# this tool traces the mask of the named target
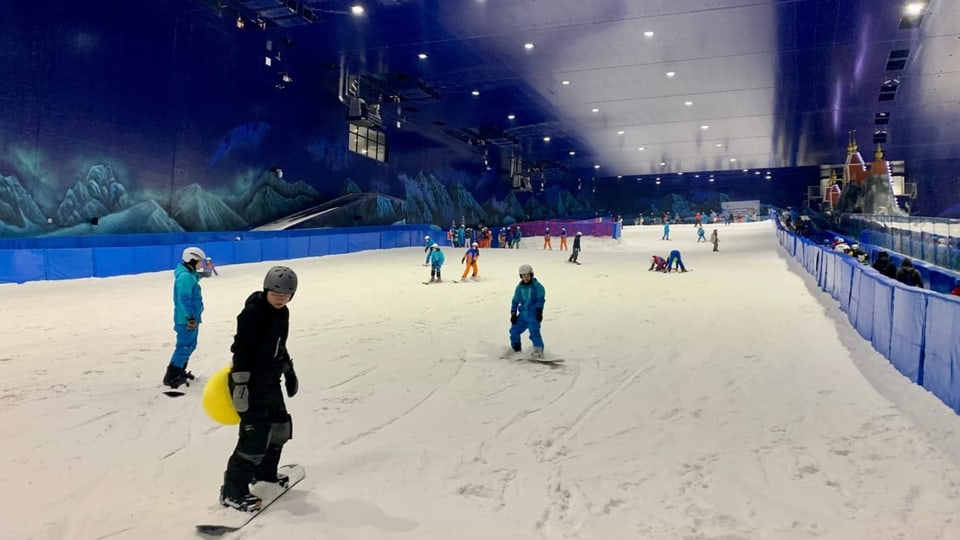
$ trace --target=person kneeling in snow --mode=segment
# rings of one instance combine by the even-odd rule
[[[648,271],[666,272],[667,264],[667,260],[659,256],[653,255],[651,259],[652,261]]]

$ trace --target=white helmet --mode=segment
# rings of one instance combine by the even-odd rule
[[[530,274],[532,278],[534,272],[532,266],[528,264],[524,264],[519,267],[519,272],[520,276],[524,275],[525,274]]]
[[[477,247],[480,245],[476,242],[473,242],[472,245],[472,247]]]
[[[425,235],[424,237],[424,241],[428,241],[430,240],[430,236],[429,235]]]
[[[185,263],[189,263],[195,261],[200,261],[205,260],[206,256],[203,250],[198,247],[189,247],[184,249],[182,253],[182,261]]]

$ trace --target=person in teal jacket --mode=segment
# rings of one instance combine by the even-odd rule
[[[174,269],[175,278],[173,291],[174,313],[174,328],[176,335],[176,345],[163,380],[164,385],[174,389],[182,385],[189,386],[189,381],[195,377],[186,370],[190,357],[197,345],[199,326],[202,322],[201,315],[204,309],[200,283],[201,275],[198,270],[206,256],[202,249],[195,247],[188,247],[182,253],[182,262]]]
[[[529,336],[534,348],[533,358],[543,358],[544,352],[544,345],[540,331],[545,301],[545,290],[541,283],[534,277],[533,269],[529,264],[520,265],[519,272],[521,281],[517,285],[512,299],[510,320],[511,324],[509,333],[512,349],[517,352],[521,352],[521,336],[524,331],[529,330]]]
[[[430,254],[431,274],[430,282],[441,282],[441,269],[445,259],[439,245],[435,244],[432,247]]]
[[[437,242],[431,239],[430,235],[426,235],[424,238],[424,251],[426,255],[425,258],[424,266],[428,266],[430,261],[431,253],[432,246],[437,245]]]

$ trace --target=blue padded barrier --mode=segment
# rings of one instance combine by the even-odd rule
[[[139,246],[137,247],[131,247],[133,257],[136,262],[136,273],[141,273],[154,272],[166,270],[171,270],[180,262],[182,250],[176,250],[171,246]]]
[[[64,248],[66,249],[44,250],[45,262],[47,270],[46,279],[51,280],[73,279],[89,277],[93,276],[93,253],[91,248]]]
[[[262,261],[278,261],[288,259],[288,238],[267,238],[260,241]]]
[[[922,384],[924,349],[923,351],[924,326],[928,293],[920,289],[906,286],[896,283],[894,287],[893,312],[893,328],[891,336],[890,359],[895,368],[914,382]]]
[[[262,260],[261,242],[254,240],[242,240],[233,242],[235,258],[235,262],[239,264],[245,263],[260,262]]]
[[[380,233],[380,241],[381,249],[390,249],[398,247],[398,239],[400,233],[397,231],[385,231]]]
[[[124,275],[137,273],[137,262],[130,247],[96,247],[91,249],[93,257],[93,271],[92,275],[95,277],[108,277],[116,275]]]
[[[821,285],[821,289],[833,296],[833,290],[834,272],[833,274],[834,263],[833,259],[828,252],[822,252],[823,262],[823,276]]]
[[[349,244],[348,237],[344,235],[338,235],[334,236],[329,236],[328,254],[344,254],[349,253]]]
[[[216,241],[218,242],[204,243],[201,246],[208,257],[210,257],[216,266],[235,264],[237,261],[234,246],[235,241]]]
[[[310,257],[323,256],[330,254],[329,246],[330,242],[330,236],[321,236],[319,237],[309,237],[309,253]]]
[[[44,251],[37,249],[0,250],[0,283],[20,283],[46,279],[46,271]]]
[[[309,256],[310,237],[291,237],[287,239],[287,254],[289,259],[304,258]]]
[[[834,258],[838,284],[840,293],[839,299],[843,310],[849,309],[850,302],[852,294],[854,294],[853,281],[855,264],[855,260],[849,257],[834,251],[830,253]]]
[[[859,334],[868,341],[872,341],[874,321],[873,317],[874,309],[874,293],[877,277],[864,272],[858,267],[854,272],[854,281],[859,282],[859,286],[851,293],[850,307],[851,313],[854,308],[853,303],[855,298],[858,303],[856,307],[857,313],[855,326]]]
[[[870,275],[874,281],[873,320],[873,328],[871,341],[874,348],[886,358],[890,358],[890,348],[893,325],[893,285],[891,281],[870,268],[863,268],[862,273]]]
[[[927,302],[923,370],[923,386],[935,395],[956,412],[960,412],[960,330],[960,298],[949,296],[928,295]]]
[[[350,253],[369,250],[376,250],[380,249],[380,233],[357,233],[353,234],[347,235],[348,249]]]
[[[857,328],[857,320],[860,314],[860,305],[861,301],[859,295],[859,291],[862,279],[862,272],[853,272],[851,282],[848,291],[854,293],[846,295],[847,301],[847,305],[845,308],[839,298],[836,299],[841,303],[841,309],[847,313],[849,321],[854,328]]]

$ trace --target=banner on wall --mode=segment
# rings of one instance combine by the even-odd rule
[[[733,214],[735,218],[740,214],[745,217],[748,216],[755,218],[759,215],[760,207],[760,200],[748,200],[746,201],[735,201],[723,202],[721,203],[722,213],[725,215]]]

